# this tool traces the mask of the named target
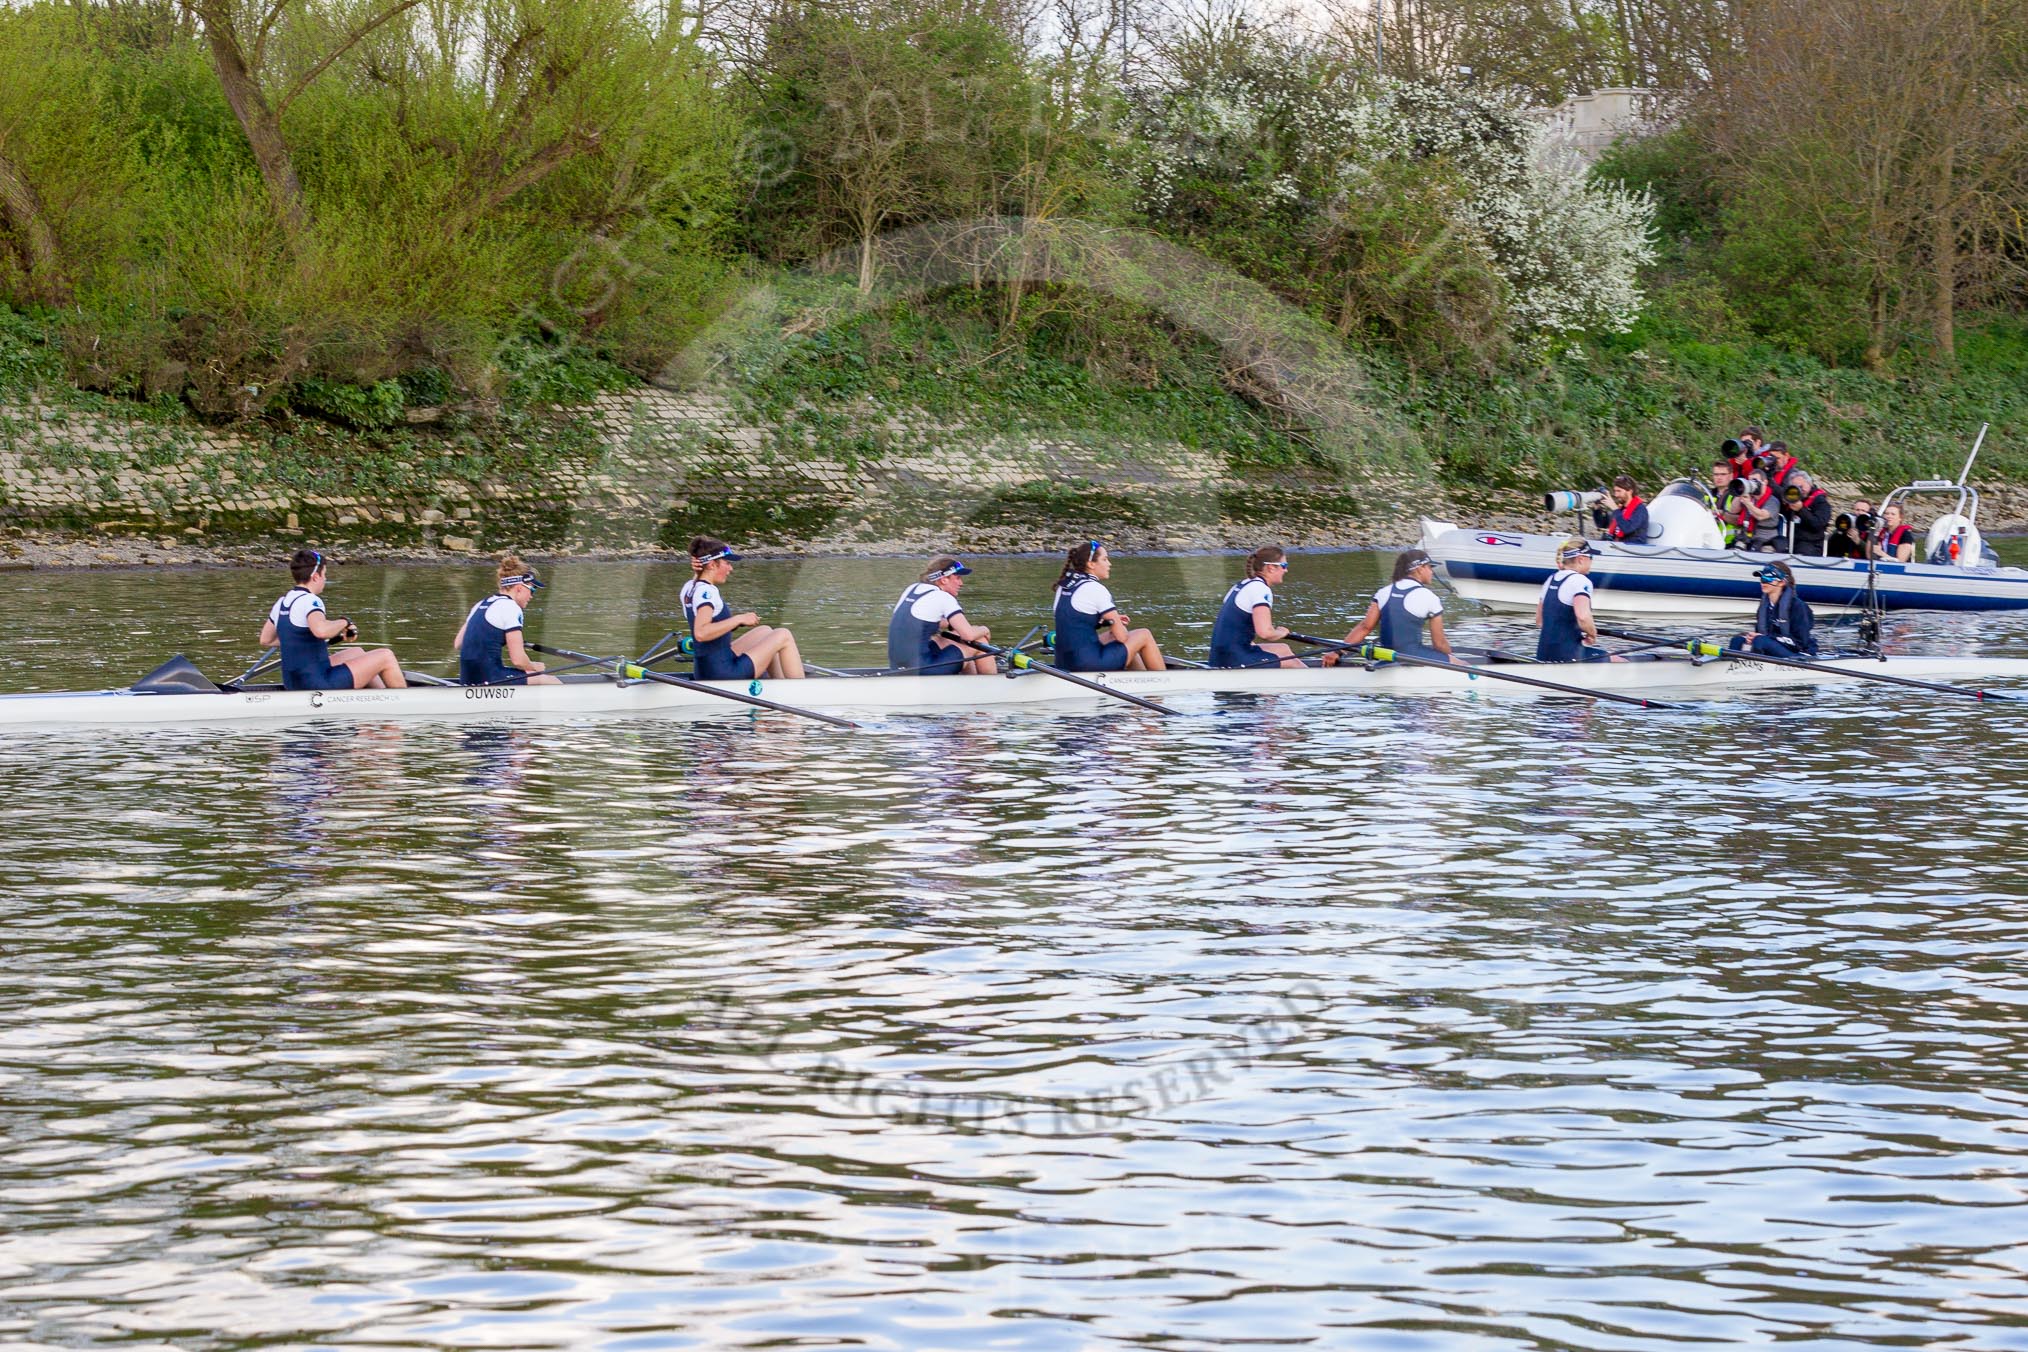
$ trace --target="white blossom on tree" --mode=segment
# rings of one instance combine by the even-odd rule
[[[1362,83],[1298,45],[1262,40],[1216,75],[1133,91],[1140,137],[1130,152],[1142,210],[1159,225],[1232,234],[1283,225],[1298,233],[1359,206],[1359,196],[1377,191],[1386,169],[1420,165],[1455,176],[1464,191],[1446,199],[1451,246],[1477,251],[1504,291],[1504,326],[1513,337],[1626,330],[1643,305],[1638,270],[1652,259],[1652,205],[1646,195],[1590,179],[1583,164],[1517,111],[1477,92],[1411,82]]]

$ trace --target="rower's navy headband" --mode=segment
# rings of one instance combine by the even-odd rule
[[[722,560],[729,562],[737,562],[741,560],[741,556],[734,552],[729,546],[714,553],[693,559],[693,563],[699,566]]]
[[[501,578],[498,585],[503,590],[508,587],[517,585],[526,586],[532,589],[542,588],[545,584],[541,582],[533,572],[524,572]]]
[[[1788,581],[1788,575],[1781,569],[1773,565],[1769,565],[1759,569],[1755,576],[1757,580],[1762,583]]]
[[[950,567],[930,573],[925,580],[931,582],[936,582],[948,577],[969,575],[973,570],[960,561],[954,560]]]

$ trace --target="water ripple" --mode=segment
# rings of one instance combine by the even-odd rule
[[[1993,1348],[2027,1346],[2028,909],[2020,864],[2028,769],[2006,713],[1827,690],[1668,714],[1494,702],[1206,700],[1207,718],[1154,721],[1091,710],[891,721],[854,740],[779,719],[129,735],[0,743],[0,789],[16,807],[0,869],[0,1343],[204,1347],[365,1343],[468,1348],[1318,1346],[1661,1349],[1687,1342]],[[252,584],[190,574],[194,614]],[[58,580],[78,595],[51,615],[99,614],[92,580]],[[810,595],[850,593],[817,569]]]

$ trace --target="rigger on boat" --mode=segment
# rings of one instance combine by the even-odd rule
[[[357,630],[323,608],[331,560],[307,548],[290,558],[291,587],[274,605],[259,633],[269,650],[240,676],[216,683],[180,655],[129,687],[89,692],[0,696],[0,727],[460,718],[469,716],[706,713],[748,705],[851,728],[840,712],[925,713],[1110,700],[1173,716],[1177,700],[1204,695],[1564,695],[1659,710],[1682,697],[1726,697],[1776,687],[1862,680],[1973,698],[2020,699],[2018,694],[1943,682],[2028,679],[2028,659],[1819,654],[1808,614],[1782,561],[1762,565],[1763,603],[1752,627],[1714,642],[1600,628],[1590,609],[1586,571],[1594,547],[1576,538],[1562,543],[1564,569],[1542,584],[1537,618],[1543,635],[1533,658],[1454,646],[1446,634],[1430,556],[1406,550],[1343,640],[1307,636],[1274,621],[1274,589],[1292,567],[1286,551],[1269,545],[1251,553],[1213,614],[1211,648],[1202,662],[1165,653],[1151,630],[1131,628],[1110,587],[1115,561],[1100,540],[1073,547],[1051,593],[1052,636],[1003,645],[966,616],[957,596],[972,566],[940,555],[903,588],[889,619],[889,666],[843,670],[806,663],[791,632],[732,609],[720,593],[739,557],[725,542],[700,536],[682,599],[688,633],[670,633],[639,657],[605,656],[525,641],[526,608],[543,583],[519,557],[507,556],[495,572],[496,591],[470,608],[456,637],[458,680],[403,670],[388,648],[328,650],[328,642]],[[1633,646],[1611,653],[1607,637]],[[547,667],[533,653],[566,659]],[[278,681],[257,680],[278,666]]]

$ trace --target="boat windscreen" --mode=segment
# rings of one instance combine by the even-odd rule
[[[1714,506],[1711,492],[1707,485],[1695,480],[1686,478],[1672,481],[1658,493],[1657,498],[1681,497],[1695,502],[1708,512]]]

